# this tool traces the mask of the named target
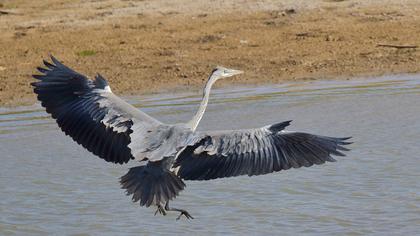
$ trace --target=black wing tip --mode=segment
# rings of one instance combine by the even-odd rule
[[[337,162],[336,158],[335,160],[330,154],[326,160],[326,162]],[[338,155],[341,156],[345,156],[343,153],[342,155]]]
[[[44,76],[45,75],[33,74],[32,77],[38,80],[42,80]]]
[[[337,156],[346,156],[346,154],[342,152],[352,151],[350,150],[352,149],[344,147],[345,145],[349,145],[353,143],[354,142],[346,142],[343,140],[348,140],[352,138],[353,137],[345,137],[341,138],[336,138],[336,145],[337,143],[336,149],[330,154]]]
[[[336,138],[342,141],[352,139],[350,138],[354,138],[351,136],[346,137]]]
[[[36,69],[41,73],[45,73],[44,74],[48,72],[49,70],[45,68],[41,67],[37,67]]]
[[[55,57],[51,54],[49,54],[50,57],[52,61],[55,65],[61,65],[62,63]]]
[[[344,146],[338,145],[337,148],[337,150],[344,151],[350,151],[351,149],[343,147]]]
[[[349,145],[355,143],[353,142],[345,141],[351,139],[352,137],[350,136],[348,137],[338,138],[338,144],[341,145]]]
[[[34,78],[40,80],[42,80],[43,76],[49,72],[53,69],[57,67],[60,63],[55,57],[50,54],[49,55],[51,59],[54,64],[52,64],[46,60],[42,60],[43,63],[46,68],[39,66],[36,68],[38,72],[43,73],[43,75],[39,75],[35,74],[31,76]]]
[[[57,65],[61,65],[62,63],[55,57],[50,53],[48,54],[50,59],[53,62],[51,63],[47,61],[48,60],[43,59],[43,64],[49,68],[56,67]]]
[[[44,65],[46,66],[53,65],[51,63],[44,59],[42,60]]]

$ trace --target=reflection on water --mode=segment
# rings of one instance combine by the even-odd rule
[[[419,157],[420,123],[420,80],[413,75],[383,77],[370,80],[334,81],[323,81],[266,86],[254,88],[243,87],[215,90],[200,129],[228,129],[257,127],[276,122],[293,119],[290,129],[334,136],[353,136],[355,142],[347,157],[338,158],[338,162],[315,167],[292,170],[250,178],[246,176],[203,182],[187,182],[187,187],[172,205],[187,208],[196,219],[190,222],[185,220],[176,222],[174,214],[164,217],[153,216],[154,210],[140,207],[130,202],[119,187],[118,178],[127,171],[127,166],[113,165],[93,156],[61,133],[53,121],[39,105],[10,109],[0,108],[0,148],[1,154],[0,177],[0,235],[91,234],[99,235],[154,234],[184,233],[205,235],[222,234],[278,234],[286,235],[307,234],[336,234],[363,235],[371,233],[379,235],[385,234],[412,235],[420,231],[420,161]],[[134,105],[165,122],[171,123],[184,122],[190,119],[201,98],[199,92],[187,94],[159,95],[126,98]]]

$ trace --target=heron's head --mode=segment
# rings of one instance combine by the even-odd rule
[[[213,77],[216,79],[225,78],[229,77],[243,73],[243,71],[232,69],[227,68],[219,66],[218,66],[213,70],[212,74],[212,78]]]

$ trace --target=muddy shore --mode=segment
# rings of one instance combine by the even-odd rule
[[[92,77],[98,72],[108,80],[114,93],[125,95],[152,93],[166,91],[199,90],[213,67],[220,64],[247,72],[233,80],[222,82],[217,86],[237,84],[248,85],[266,83],[279,83],[290,80],[344,79],[393,73],[415,73],[420,71],[420,9],[420,2],[412,0],[402,1],[382,1],[378,3],[371,1],[314,1],[308,4],[303,1],[207,1],[172,1],[81,1],[59,0],[35,1],[0,1],[0,106],[8,106],[33,104],[36,100],[29,83],[33,81],[31,77],[43,60],[52,54],[77,71]]]

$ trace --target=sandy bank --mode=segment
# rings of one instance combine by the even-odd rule
[[[258,83],[279,83],[286,80],[308,80],[330,78],[348,78],[356,76],[420,71],[420,53],[418,48],[400,48],[379,46],[383,44],[398,46],[420,46],[420,3],[416,1],[346,1],[302,1],[217,1],[166,1],[72,1],[68,0],[22,1],[0,1],[0,105],[32,104],[36,101],[29,84],[36,67],[51,53],[79,72],[92,76],[98,71],[108,79],[114,92],[120,94],[135,94],[192,89],[201,87],[207,75],[216,64],[244,70],[246,74],[225,83],[253,84]]]

